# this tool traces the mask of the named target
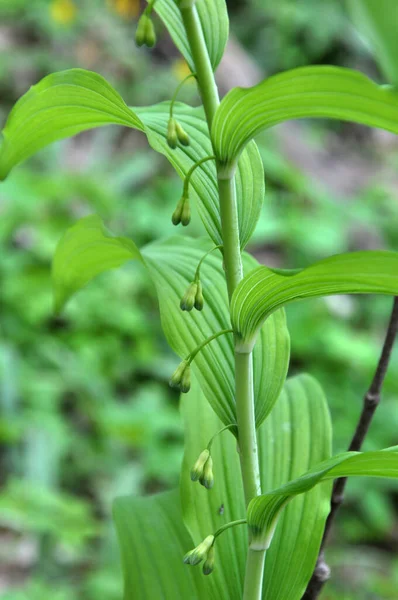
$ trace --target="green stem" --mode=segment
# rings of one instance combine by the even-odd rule
[[[184,85],[190,78],[195,77],[195,74],[191,73],[183,79],[178,85],[174,93],[170,103],[170,118],[174,117],[173,116],[173,113],[174,105],[178,96],[179,92]]]
[[[208,338],[207,338],[199,345],[187,356],[185,360],[190,364],[194,359],[199,352],[209,343],[220,336],[230,333],[234,333],[232,329],[225,329],[217,332]]]
[[[230,424],[228,425],[227,425],[215,433],[210,440],[207,446],[207,448],[210,452],[213,443],[216,437],[217,437],[222,433],[227,430],[233,429],[237,427],[236,424]]]
[[[184,196],[188,196],[188,193],[190,181],[192,176],[196,169],[202,165],[203,164],[211,160],[215,160],[216,157],[213,155],[202,158],[198,161],[192,165],[192,166],[187,173],[184,180],[183,193]]]
[[[214,533],[214,537],[215,539],[225,531],[232,527],[234,527],[238,525],[247,524],[247,520],[245,519],[241,519],[239,520],[233,521],[226,524],[222,526]]]
[[[235,351],[236,408],[241,469],[244,488],[246,505],[257,495],[261,493],[258,460],[254,410],[252,362],[252,354],[240,354]],[[221,165],[216,161],[218,179],[224,263],[229,299],[243,277],[234,173],[226,178]],[[182,0],[181,13],[195,68],[196,77],[210,133],[215,113],[219,104],[218,92],[199,17],[193,0]],[[249,550],[247,558],[244,600],[256,600],[261,597],[264,557],[264,552]]]

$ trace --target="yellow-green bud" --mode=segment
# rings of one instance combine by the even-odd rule
[[[135,39],[137,46],[142,46],[146,44],[147,30],[147,24],[150,19],[145,13],[143,14],[142,14],[138,22],[135,37]]]
[[[154,47],[156,43],[156,34],[154,26],[152,21],[150,17],[148,17],[146,22],[145,37],[145,45],[150,48]]]
[[[203,310],[204,304],[204,300],[202,288],[202,285],[200,281],[199,282],[198,280],[197,287],[195,298],[194,307],[199,311]]]
[[[214,542],[214,535],[209,535],[195,548],[189,552],[184,556],[184,563],[194,566],[198,564],[207,557],[207,555]]]
[[[175,125],[176,129],[176,132],[178,140],[183,146],[189,146],[190,142],[190,139],[188,134],[187,133],[178,121],[177,120]]]
[[[209,549],[205,563],[203,565],[203,573],[204,575],[208,575],[212,573],[214,569],[215,561],[215,548],[214,543]]]
[[[174,388],[179,388],[181,384],[181,381],[185,371],[189,366],[188,362],[184,359],[179,365],[171,377],[170,382],[169,380],[169,385]]]
[[[178,141],[176,126],[176,122],[174,118],[170,118],[168,124],[167,138],[167,142],[168,146],[172,149],[174,149],[177,147]]]
[[[183,226],[187,226],[190,222],[191,218],[191,213],[190,206],[188,198],[186,198],[186,199],[183,206],[181,216],[181,223]]]
[[[189,392],[191,385],[191,378],[190,367],[191,366],[187,365],[182,375],[180,386],[180,392],[185,393]]]
[[[190,474],[191,478],[191,480],[195,482],[196,481],[203,476],[203,470],[204,466],[210,455],[210,453],[208,449],[204,449],[201,453],[198,458],[191,470]]]
[[[213,461],[211,456],[210,455],[206,462],[203,469],[203,475],[199,479],[200,484],[204,486],[207,490],[212,488],[214,484],[213,465]]]
[[[195,303],[198,285],[194,282],[190,284],[181,300],[180,305],[181,310],[186,311],[191,311],[193,308]]]
[[[181,222],[181,218],[184,205],[185,201],[185,197],[183,196],[179,201],[172,215],[172,224],[177,225]]]

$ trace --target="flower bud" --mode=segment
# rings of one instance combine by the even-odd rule
[[[189,366],[188,362],[184,359],[179,365],[171,377],[169,384],[172,388],[179,388],[181,384],[181,381],[185,371]]]
[[[194,282],[190,284],[181,300],[180,305],[181,310],[186,311],[191,311],[194,306],[196,297],[198,284]]]
[[[191,213],[190,206],[188,198],[186,198],[186,199],[183,206],[181,216],[181,223],[183,226],[187,226],[190,222],[191,218]]]
[[[178,141],[176,126],[176,121],[174,118],[170,118],[168,124],[167,138],[167,142],[168,146],[172,149],[174,149],[177,147]]]
[[[185,393],[189,392],[191,385],[191,377],[190,368],[189,364],[188,365],[183,372],[180,384],[180,392]]]
[[[198,458],[191,470],[190,474],[191,478],[191,480],[195,482],[196,481],[203,476],[203,470],[204,466],[210,455],[210,453],[208,449],[204,449],[201,453]]]
[[[198,564],[207,557],[207,555],[214,542],[214,535],[208,535],[199,545],[189,552],[184,556],[184,563],[194,566]]]
[[[200,281],[198,281],[194,304],[195,310],[196,308],[199,312],[203,309],[204,305],[204,300],[203,296],[202,285]]]
[[[150,20],[148,16],[144,13],[145,14],[142,14],[138,22],[135,37],[136,44],[140,47],[146,44],[147,30],[147,24],[148,20]]]
[[[204,575],[208,575],[212,573],[214,569],[215,559],[215,548],[214,543],[210,548],[208,552],[206,560],[203,566],[203,573]]]
[[[190,139],[188,134],[187,133],[178,121],[176,121],[175,127],[178,140],[183,146],[189,146],[190,142]]]
[[[184,205],[185,201],[185,197],[183,196],[179,201],[172,215],[172,224],[177,225],[181,222],[181,218]]]
[[[156,34],[154,26],[152,21],[150,17],[148,17],[146,22],[145,37],[145,45],[150,48],[154,47],[156,43]]]
[[[206,462],[203,469],[203,474],[199,479],[200,484],[204,486],[207,490],[212,488],[214,484],[213,465],[213,461],[211,456],[210,455]]]

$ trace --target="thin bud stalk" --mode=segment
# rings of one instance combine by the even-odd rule
[[[222,335],[230,333],[233,333],[233,329],[226,329],[218,332],[214,334],[205,340],[190,353],[185,360],[190,364],[194,359],[199,352],[209,343]]]

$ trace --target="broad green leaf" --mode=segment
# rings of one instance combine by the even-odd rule
[[[398,93],[385,86],[379,86],[359,72],[343,68],[324,66],[312,66],[295,69],[273,76],[251,88],[236,88],[230,91],[222,101],[216,113],[212,127],[212,138],[217,156],[224,164],[227,171],[236,164],[236,160],[246,144],[261,131],[279,123],[293,119],[313,117],[329,118],[356,122],[398,133]]]
[[[202,28],[211,64],[215,70],[222,58],[228,38],[229,30],[229,25],[228,14],[225,0],[200,0],[194,7],[194,11],[197,12]],[[175,0],[157,0],[154,8],[164,23],[179,50],[187,61],[192,71],[195,70],[188,41],[183,23],[179,6]]]
[[[174,150],[170,149],[166,140],[170,106],[168,102],[149,107],[140,108],[136,107],[132,109],[139,117],[145,126],[145,130],[150,144],[156,151],[165,155],[183,179],[194,163],[203,158],[213,154],[207,126],[202,108],[193,108],[181,103],[176,103],[174,109],[175,116],[189,134],[191,142],[189,146],[181,146]],[[241,248],[245,247],[253,232],[259,218],[264,196],[264,173],[261,159],[256,145],[253,141],[243,153],[239,161],[236,179],[236,190]],[[217,246],[222,243],[217,180],[215,164],[211,160],[195,171],[191,180],[191,189],[196,199],[200,215],[208,233]]]
[[[181,494],[184,522],[192,537],[194,545],[225,523],[243,517],[245,510],[238,455],[234,437],[226,430],[212,444],[215,481],[213,489],[208,491],[190,480],[190,469],[198,456],[213,435],[223,424],[208,405],[197,386],[193,386],[191,392],[182,398],[181,408],[185,426],[185,449],[181,480]],[[262,487],[263,491],[272,489],[296,477],[318,462],[329,458],[331,451],[331,426],[326,399],[320,387],[314,379],[305,374],[289,380],[270,416],[258,431],[259,453]],[[267,553],[265,564],[263,600],[300,600],[313,571],[317,557],[330,502],[331,485],[325,484],[294,500],[283,513],[271,547]],[[218,598],[241,599],[247,547],[247,532],[243,525],[224,533],[217,541],[216,553],[216,569],[211,576]]]
[[[163,330],[170,345],[180,357],[184,358],[203,341],[218,331],[230,328],[228,299],[221,257],[218,251],[208,256],[202,265],[201,274],[205,303],[203,311],[182,312],[178,305],[189,283],[193,280],[196,268],[202,256],[212,246],[207,242],[176,237],[164,242],[158,242],[145,247],[142,252],[151,276],[157,288]],[[289,339],[284,313],[279,311],[265,324],[254,353],[254,373],[256,422],[258,427],[271,410],[280,394],[286,375],[289,358]],[[236,423],[234,392],[234,359],[232,333],[215,339],[201,350],[193,362],[192,366],[203,392],[220,419],[226,424]],[[249,255],[243,255],[247,271],[257,264]]]
[[[0,149],[0,180],[4,179],[13,167],[47,145],[57,140],[72,136],[89,129],[109,124],[118,124],[143,131],[143,124],[126,105],[121,97],[104,78],[95,73],[79,69],[72,69],[47,76],[33,87],[16,103],[7,120],[3,133]]]
[[[369,40],[373,48],[388,81],[394,85],[398,85],[398,38],[397,34],[398,26],[398,11],[392,5],[391,0],[348,0],[349,5],[354,18],[354,21],[358,28]]]
[[[80,219],[74,226],[67,230],[57,245],[52,266],[52,276],[54,295],[54,304],[56,312],[60,311],[70,297],[95,277],[106,270],[117,268],[129,260],[135,259],[142,260],[139,250],[131,240],[121,237],[115,237],[106,230],[100,218],[94,215]]]
[[[398,478],[398,454],[397,449],[358,453],[354,452],[347,452],[333,457],[312,468],[306,473],[297,479],[286,484],[277,489],[257,497],[250,502],[248,509],[248,523],[253,536],[252,545],[254,549],[268,548],[280,514],[286,504],[293,498],[310,490],[320,483],[336,478],[352,476],[364,476],[394,478]]]
[[[121,551],[124,581],[124,600],[158,600],[179,599],[206,600],[209,596],[207,590],[209,583],[199,570],[187,569],[182,560],[185,553],[192,548],[192,540],[183,523],[178,492],[174,491],[144,498],[130,497],[118,498],[114,504],[114,517]]]
[[[336,255],[322,260],[302,270],[277,270],[262,266],[252,271],[244,278],[235,291],[231,303],[231,316],[234,328],[241,340],[240,348],[243,353],[250,350],[263,323],[274,311],[289,303],[300,299],[338,294],[385,294],[398,295],[398,253],[385,251],[365,251]]]

